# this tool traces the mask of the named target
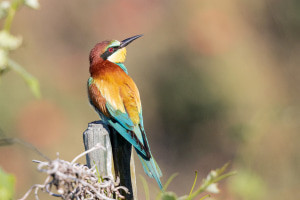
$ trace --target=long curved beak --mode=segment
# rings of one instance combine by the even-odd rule
[[[126,46],[135,40],[143,36],[143,34],[139,34],[141,35],[137,35],[126,39],[122,41],[121,42],[120,48],[126,47]]]

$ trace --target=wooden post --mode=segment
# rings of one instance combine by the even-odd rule
[[[104,148],[105,146],[106,151],[99,149],[91,152],[86,155],[87,164],[89,168],[90,168],[95,165],[96,165],[100,175],[103,176],[109,176],[113,177],[112,170],[112,155],[110,139],[109,135],[108,128],[105,124],[100,121],[95,121],[88,124],[88,128],[86,130],[83,134],[83,138],[85,149],[86,150],[87,150],[93,147],[98,143],[100,143]]]
[[[106,152],[101,149],[96,150],[86,155],[87,164],[89,168],[95,163],[98,169],[101,176],[112,176],[112,169],[114,164],[115,178],[117,175],[120,179],[120,185],[125,187],[129,189],[130,194],[121,194],[124,195],[126,200],[137,200],[136,180],[135,173],[134,161],[132,153],[132,145],[125,140],[121,135],[114,131],[114,129],[110,129],[101,121],[95,121],[88,124],[88,129],[83,133],[83,137],[85,149],[86,151],[96,145],[95,144],[99,143],[106,148]]]

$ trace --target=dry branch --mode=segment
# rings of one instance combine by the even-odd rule
[[[52,196],[57,197],[64,199],[77,199],[79,200],[84,199],[107,200],[112,200],[114,195],[116,199],[117,198],[125,199],[123,195],[121,195],[122,191],[128,192],[128,189],[122,186],[119,186],[120,180],[118,177],[115,181],[111,176],[105,176],[101,177],[97,175],[96,167],[89,168],[85,165],[76,163],[75,162],[78,158],[92,151],[96,150],[100,148],[105,148],[98,144],[96,146],[89,150],[83,153],[78,156],[71,162],[62,160],[58,157],[57,159],[50,161],[33,161],[39,163],[37,168],[40,172],[48,174],[43,184],[36,184],[31,187],[28,191],[20,200],[25,200],[34,189],[35,191],[35,199],[39,199],[38,195],[38,191],[41,190],[47,193]],[[57,192],[52,192],[53,187]]]

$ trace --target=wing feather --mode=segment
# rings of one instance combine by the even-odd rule
[[[108,123],[113,127],[142,154],[146,159],[151,157],[146,136],[141,133],[143,133],[140,127],[142,123],[140,123],[142,119],[141,117],[141,113],[139,113],[139,109],[141,110],[139,95],[138,91],[135,84],[130,83],[119,85],[113,81],[103,80],[97,80],[89,81],[89,91],[91,102],[100,112],[104,114],[107,118]]]
[[[99,90],[96,85],[92,82],[94,80],[89,79],[88,86],[88,94],[89,100],[92,106],[99,112],[100,112],[107,117],[109,117],[109,113],[106,107],[106,99],[104,98]]]

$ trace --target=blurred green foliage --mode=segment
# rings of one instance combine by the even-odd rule
[[[6,173],[0,168],[0,199],[3,200],[9,200],[13,199],[15,187],[15,179],[14,175]]]
[[[219,193],[220,191],[218,187],[218,182],[231,176],[237,174],[234,171],[226,173],[225,172],[228,167],[229,162],[228,164],[227,162],[224,166],[218,169],[210,171],[206,178],[202,180],[202,184],[194,191],[194,188],[196,184],[197,180],[197,171],[195,174],[195,179],[192,187],[189,194],[180,197],[179,198],[175,192],[167,191],[167,189],[169,185],[178,174],[173,174],[166,182],[163,187],[163,191],[160,191],[156,198],[156,200],[192,200],[198,198],[198,196],[204,192],[213,193]],[[145,198],[146,200],[150,200],[150,195],[148,185],[144,177],[140,176],[144,188],[145,194]],[[204,199],[210,195],[205,195],[200,199]]]
[[[34,95],[37,97],[40,97],[40,93],[39,84],[36,78],[29,73],[19,64],[15,61],[10,58],[11,51],[14,51],[20,47],[22,43],[22,36],[15,36],[10,33],[12,22],[17,11],[24,5],[34,9],[38,9],[39,5],[38,0],[13,0],[11,1],[4,1],[0,2],[0,19],[4,19],[4,24],[2,29],[0,32],[0,81],[2,75],[8,71],[13,70],[19,74],[24,79]]]
[[[231,179],[229,183],[229,186],[233,193],[235,193],[240,199],[245,200],[251,200],[264,199],[266,195],[266,185],[264,181],[261,177],[254,172],[243,170],[244,171],[239,171],[239,174]]]
[[[0,82],[3,75],[10,70],[17,72],[24,79],[31,90],[36,97],[40,97],[39,82],[19,64],[17,62],[10,58],[10,52],[17,50],[21,46],[22,42],[22,36],[15,36],[10,33],[11,29],[12,22],[16,13],[18,9],[24,5],[34,9],[37,9],[39,6],[38,0],[14,0],[10,1],[0,1],[0,19],[4,21],[2,30],[0,30]],[[14,192],[15,183],[15,179],[14,175],[5,173],[0,167],[0,200],[9,200],[13,198]]]

